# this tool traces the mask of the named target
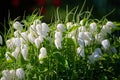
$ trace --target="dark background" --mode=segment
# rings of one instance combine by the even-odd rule
[[[51,16],[50,12],[58,7],[64,11],[65,11],[66,7],[66,5],[68,5],[70,10],[71,9],[74,8],[74,7],[79,5],[81,7],[82,3],[83,5],[84,0],[1,0],[0,5],[0,22],[1,24],[5,23],[6,24],[6,28],[10,28],[9,27],[7,24],[8,18],[8,14],[10,14],[10,17],[13,21],[16,17],[20,16],[21,18],[21,20],[24,14],[24,12],[26,16],[30,14],[37,8],[42,9],[42,12],[39,12],[43,15],[48,17],[44,17],[44,21],[49,23],[50,21],[49,17]],[[88,9],[88,8],[90,9],[93,5],[94,7],[92,14],[94,17],[95,18],[100,19],[105,15],[107,14],[114,9],[116,10],[113,13],[107,17],[109,20],[114,21],[120,21],[120,0],[87,0],[87,2],[86,2],[84,10]],[[4,29],[2,25],[0,25],[0,31],[4,32]]]

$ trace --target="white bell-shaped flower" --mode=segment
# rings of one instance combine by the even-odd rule
[[[43,35],[42,32],[42,25],[41,24],[37,24],[36,27],[37,34],[41,36]]]
[[[94,22],[90,24],[90,31],[92,32],[96,32],[97,30],[97,24]]]
[[[62,33],[60,32],[55,32],[55,39],[60,39],[58,40],[62,41]]]
[[[110,48],[110,43],[108,39],[106,39],[101,42],[101,43],[104,49],[106,50]]]
[[[28,35],[28,39],[33,45],[35,38],[30,32]]]
[[[19,38],[20,36],[21,31],[20,30],[16,30],[14,33],[14,37],[15,37]]]
[[[42,60],[47,57],[47,52],[45,47],[42,47],[40,50],[39,59],[41,64],[44,62]]]
[[[25,74],[23,69],[22,68],[18,68],[16,71],[16,75],[19,80],[25,80]]]
[[[22,32],[21,34],[21,38],[23,38],[26,42],[28,39],[28,32],[26,31],[27,32]]]
[[[65,32],[66,31],[64,25],[62,24],[58,24],[57,26],[57,30],[61,32]]]
[[[61,49],[62,48],[61,41],[60,39],[55,39],[54,44],[55,42],[55,47],[56,45],[57,49]]]
[[[15,70],[11,70],[9,71],[11,76],[11,80],[15,80],[16,76],[16,71]]]
[[[21,46],[21,52],[24,59],[25,60],[27,60],[28,50],[28,46],[24,44],[22,45]]]
[[[84,32],[85,37],[83,38],[89,41],[93,40],[92,39],[92,36],[90,32]]]
[[[115,24],[113,22],[109,21],[106,23],[106,26],[109,26],[111,28],[115,28]]]
[[[40,24],[42,25],[42,31],[47,32],[51,31],[50,30],[47,24],[45,23]]]
[[[13,50],[14,44],[12,38],[8,40],[7,39],[6,44],[7,48],[11,50],[12,48]]]
[[[4,76],[6,80],[11,80],[11,76],[9,70],[3,70],[2,72],[3,78]]]
[[[39,47],[41,42],[42,44],[43,40],[42,36],[39,36],[39,37],[35,39],[35,44],[38,49]]]
[[[20,38],[14,38],[12,39],[14,43],[14,44],[16,47],[20,47],[21,46],[21,42]]]
[[[79,32],[78,35],[78,39],[84,39],[85,37],[84,32]]]
[[[23,30],[23,25],[19,22],[17,21],[14,23],[13,24],[14,29],[19,30],[21,30],[19,31]]]
[[[20,52],[20,47],[16,47],[15,51],[13,53],[12,51],[12,56],[16,58],[14,59],[18,59]]]

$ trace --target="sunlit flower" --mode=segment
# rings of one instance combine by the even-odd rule
[[[113,22],[109,21],[106,23],[106,26],[109,26],[111,28],[115,28],[115,24]]]
[[[57,30],[61,32],[65,32],[66,31],[64,25],[62,24],[58,24],[57,26]]]
[[[16,58],[14,59],[18,59],[18,57],[20,53],[20,47],[16,47],[15,51],[12,52],[12,56]]]
[[[95,22],[94,22],[90,24],[90,31],[92,32],[96,32],[97,30],[97,26]]]
[[[84,32],[84,36],[85,34],[84,39],[91,41],[92,40],[92,36],[90,32]]]
[[[12,48],[13,50],[14,44],[12,38],[8,40],[7,39],[6,44],[7,48],[11,50]]]
[[[42,25],[42,31],[45,32],[49,32],[50,30],[47,24],[45,23],[40,24]]]
[[[60,39],[58,40],[62,41],[62,33],[60,32],[55,32],[55,39]]]
[[[78,35],[78,39],[84,39],[85,37],[84,32],[79,32]]]
[[[17,21],[14,23],[13,24],[14,29],[19,30],[21,30],[19,31],[23,30],[23,25],[19,22]]]
[[[30,32],[28,35],[28,39],[33,45],[35,38]]]
[[[3,40],[1,34],[0,36],[0,45],[4,44],[3,43]]]
[[[41,42],[42,44],[43,40],[43,39],[40,35],[39,37],[35,39],[35,44],[38,49],[39,47]]]
[[[2,73],[3,77],[7,80],[11,80],[11,76],[9,70],[3,70]]]
[[[46,48],[42,47],[40,50],[39,59],[41,64],[42,63],[44,62],[41,60],[47,57],[47,53]]]
[[[106,50],[110,48],[110,43],[108,39],[106,39],[101,42],[101,43],[104,49]]]
[[[16,30],[14,33],[14,37],[15,37],[19,38],[20,36],[21,31],[20,30]]]
[[[22,68],[18,68],[16,71],[16,75],[18,79],[23,80],[25,80],[25,74],[23,69]]]
[[[11,76],[11,80],[15,80],[16,75],[16,71],[15,70],[11,70],[9,71]]]
[[[14,44],[16,47],[20,47],[21,46],[21,42],[20,38],[14,38],[12,39]]]
[[[26,42],[28,39],[28,32],[27,31],[25,32],[19,33],[21,34],[21,38],[23,38]]]
[[[24,44],[21,46],[21,52],[24,59],[25,60],[27,60],[28,50],[28,46]]]
[[[60,39],[55,39],[54,44],[55,42],[55,47],[56,45],[57,49],[61,49],[62,48],[61,41]]]
[[[36,27],[37,34],[41,36],[43,35],[42,30],[42,25],[41,24],[37,24]]]

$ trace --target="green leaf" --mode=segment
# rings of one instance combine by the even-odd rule
[[[65,64],[65,58],[62,56],[60,52],[54,52],[53,55],[58,62],[63,65]]]
[[[16,61],[15,57],[14,57],[10,54],[7,55],[14,61]]]

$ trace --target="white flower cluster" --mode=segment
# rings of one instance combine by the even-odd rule
[[[29,51],[29,47],[28,43],[35,45],[36,48],[39,49],[39,54],[38,56],[41,64],[42,63],[44,62],[42,60],[47,57],[47,51],[45,47],[44,48],[42,44],[45,40],[46,39],[53,38],[55,47],[58,49],[62,49],[63,37],[64,35],[64,38],[71,38],[78,43],[78,45],[77,52],[80,56],[85,57],[85,47],[88,47],[94,45],[94,44],[97,45],[99,44],[100,45],[103,47],[104,51],[112,51],[112,53],[116,53],[117,51],[115,47],[110,45],[109,39],[107,39],[107,34],[111,34],[112,27],[113,28],[115,28],[115,25],[110,21],[109,21],[104,25],[98,24],[94,22],[93,22],[89,24],[88,22],[88,25],[84,25],[83,20],[80,21],[80,23],[74,23],[74,24],[71,22],[66,23],[65,25],[61,23],[57,24],[56,29],[54,35],[50,35],[49,37],[50,31],[50,27],[45,23],[43,23],[38,19],[34,21],[32,25],[31,24],[27,31],[24,31],[23,28],[24,25],[17,21],[13,24],[14,30],[15,28],[14,36],[6,41],[6,44],[9,51],[6,52],[6,59],[9,60],[10,58],[11,57],[7,54],[11,54],[15,59],[19,59],[18,58],[21,53],[25,61],[26,60],[27,60],[28,55]],[[92,54],[87,58],[89,58],[91,62],[93,62],[102,55],[102,51],[101,48],[97,47],[96,48]],[[1,36],[0,38],[0,43],[1,41]]]
[[[37,20],[34,21],[32,25],[31,24],[27,31],[24,31],[23,28],[24,24],[23,26],[20,22],[16,21],[13,25],[14,29],[15,29],[14,34],[14,36],[6,41],[6,43],[8,50],[9,50],[11,51],[7,51],[5,55],[6,55],[6,59],[9,60],[10,60],[9,54],[11,54],[15,59],[19,59],[18,58],[21,53],[25,61],[26,60],[27,60],[28,55],[29,51],[29,47],[28,43],[30,43],[36,46],[36,48],[40,48],[40,45],[48,35],[48,33],[50,30],[47,24],[45,23],[41,23],[41,21],[37,19]],[[1,41],[1,37],[0,39]]]
[[[0,80],[25,80],[25,74],[23,69],[21,68],[19,68],[15,70],[3,70],[2,72],[2,76]]]
[[[107,38],[107,34],[110,34],[111,36],[112,28],[115,28],[115,25],[110,21],[108,21],[105,25],[101,25],[94,22],[93,22],[88,25],[87,26],[83,24],[83,19],[82,21],[81,19],[80,24],[75,24],[77,23],[73,24],[72,22],[69,22],[65,25],[67,26],[67,30],[68,30],[77,26],[78,27],[74,29],[70,32],[69,32],[67,37],[71,38],[76,41],[78,42],[79,46],[77,49],[77,52],[80,56],[85,57],[85,55],[84,51],[86,46],[88,46],[88,47],[94,44],[96,45],[98,44],[102,45],[104,50],[107,51],[109,51],[109,53],[116,53],[117,51],[115,47],[110,45],[110,43],[108,39]],[[95,63],[93,62],[102,55],[102,53],[101,48],[97,47],[93,53],[91,53],[93,54],[87,57],[90,59],[91,63]],[[99,30],[100,28],[100,32]],[[111,51],[113,52],[110,52]]]

